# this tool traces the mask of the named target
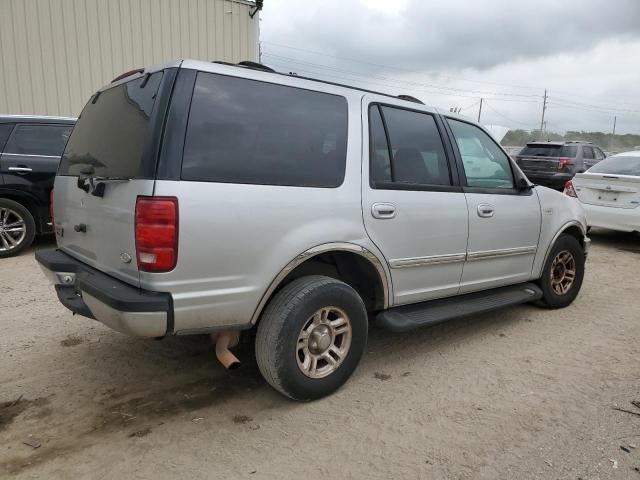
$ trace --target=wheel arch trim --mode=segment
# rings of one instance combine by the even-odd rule
[[[546,264],[552,249],[559,237],[568,229],[572,227],[578,227],[582,234],[584,239],[588,238],[587,237],[586,232],[582,224],[575,220],[564,223],[561,228],[557,231],[553,238],[547,247],[544,258],[541,268],[541,272]]]
[[[381,282],[383,290],[383,308],[386,309],[390,307],[391,282],[383,263],[375,254],[366,248],[357,244],[345,242],[336,242],[318,245],[310,248],[299,254],[292,260],[276,275],[263,295],[251,319],[251,324],[255,325],[260,315],[273,293],[282,282],[294,269],[308,260],[320,254],[332,252],[348,252],[357,254],[369,261],[376,270]]]

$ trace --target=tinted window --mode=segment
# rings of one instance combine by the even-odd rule
[[[200,72],[196,81],[186,135],[181,177],[186,180],[235,183],[322,187],[337,187],[342,183],[345,171],[347,136],[347,103],[345,97],[262,82]]]
[[[584,146],[582,147],[583,157],[583,158],[588,159],[594,159],[595,157],[594,152],[592,147]]]
[[[5,153],[48,156],[60,156],[64,149],[72,129],[72,125],[36,125],[18,124],[14,130],[4,149]]]
[[[478,127],[464,122],[448,119],[449,124],[453,132],[462,160],[467,181],[467,185],[471,187],[498,188],[514,188],[513,179],[509,158],[488,135]]]
[[[599,162],[588,170],[589,173],[594,173],[618,175],[625,175],[640,176],[640,157],[624,156],[612,156],[614,157],[609,157]]]
[[[380,108],[386,125],[393,161],[389,165],[389,155],[384,153],[387,148],[386,139],[378,109],[374,107],[370,110],[371,117],[372,141],[371,156],[372,180],[377,181],[379,177],[382,181],[407,184],[428,185],[451,185],[448,163],[440,136],[434,118],[429,114],[384,106]]]
[[[594,147],[595,156],[596,160],[603,160],[605,157],[604,153],[598,148],[596,147]]]
[[[8,138],[15,124],[11,124],[7,123],[5,124],[0,124],[0,153],[1,153]]]
[[[81,113],[64,152],[58,174],[63,175],[78,175],[82,169],[93,167],[95,176],[137,178],[152,178],[154,174],[154,165],[143,165],[143,154],[149,122],[155,103],[156,96],[163,74],[159,72],[150,76],[145,83],[145,76],[105,90],[87,104]]]
[[[524,156],[534,156],[557,157],[562,157],[575,158],[577,155],[577,146],[557,145],[537,145],[528,145],[518,154]]]
[[[369,122],[370,132],[370,178],[373,184],[383,182],[392,182],[392,177],[388,146],[384,127],[378,105],[370,108]]]

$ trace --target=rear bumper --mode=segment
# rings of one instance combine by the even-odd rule
[[[580,202],[586,214],[588,226],[603,228],[627,232],[640,231],[640,207],[630,209],[609,207],[587,204]]]
[[[60,301],[63,305],[76,314],[95,319],[115,330],[125,334],[141,337],[161,337],[173,331],[173,311],[171,295],[167,293],[151,292],[127,284],[89,266],[56,249],[37,250],[35,256],[46,276],[53,282]]]
[[[570,173],[549,173],[531,172],[523,171],[529,180],[533,183],[544,186],[556,189],[563,189],[566,182],[573,178],[574,174]]]

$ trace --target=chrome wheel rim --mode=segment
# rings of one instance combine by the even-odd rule
[[[558,295],[564,295],[570,290],[574,283],[576,275],[576,263],[572,254],[568,251],[565,250],[558,253],[552,262],[550,275],[551,279],[551,286],[553,291]]]
[[[311,378],[324,378],[337,370],[347,356],[351,344],[352,334],[352,329],[349,317],[343,310],[333,306],[328,306],[318,310],[306,321],[301,330],[297,340],[296,357],[298,365],[303,374]]]
[[[20,214],[13,210],[5,207],[0,207],[0,251],[9,251],[18,247],[24,240],[26,236],[26,225],[24,220]]]

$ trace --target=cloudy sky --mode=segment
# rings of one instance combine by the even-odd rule
[[[547,129],[560,132],[568,130],[611,131],[617,115],[617,133],[640,133],[640,0],[538,0],[534,2],[504,0],[266,0],[261,16],[262,62],[281,71],[287,71],[395,94],[404,93],[416,96],[428,104],[447,110],[452,107],[462,108],[461,113],[477,119],[479,99],[484,98],[481,122],[525,129],[539,128],[544,90],[548,89]]]

